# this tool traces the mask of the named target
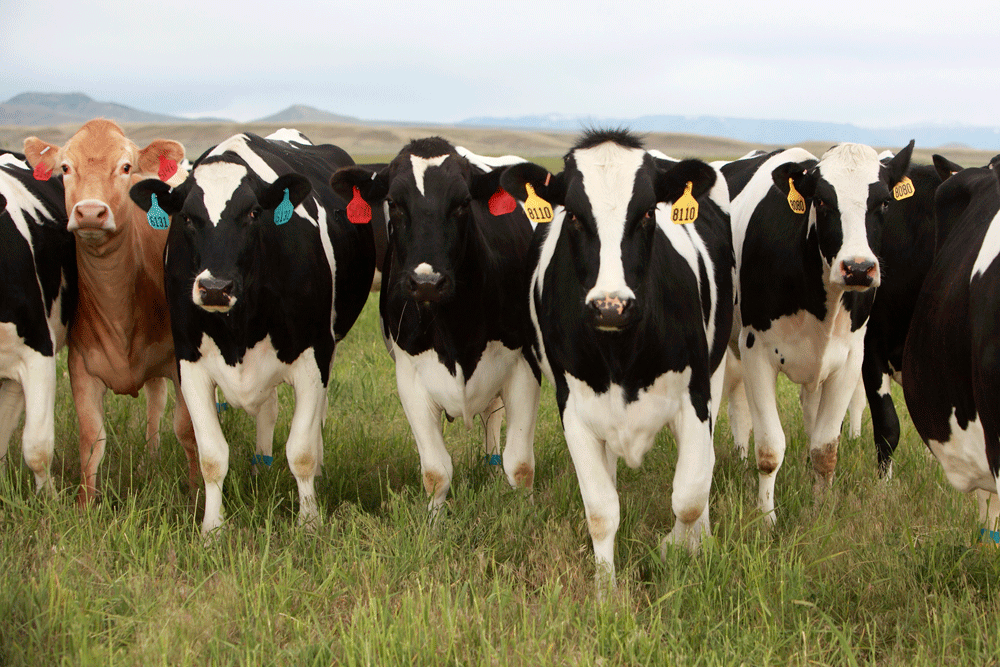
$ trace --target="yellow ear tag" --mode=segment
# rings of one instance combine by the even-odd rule
[[[797,214],[804,214],[806,211],[806,203],[804,197],[795,189],[793,179],[789,177],[789,192],[787,198],[788,203],[792,211]]]
[[[915,194],[915,188],[911,180],[905,175],[902,180],[893,188],[893,196],[897,201],[911,197]]]
[[[525,187],[527,193],[527,197],[524,204],[527,215],[530,221],[537,223],[548,223],[552,221],[553,217],[552,207],[549,203],[536,194],[532,185],[526,182]]]
[[[697,201],[692,194],[693,183],[689,181],[686,184],[684,192],[672,205],[671,221],[677,224],[686,224],[695,221],[698,216],[699,206]]]

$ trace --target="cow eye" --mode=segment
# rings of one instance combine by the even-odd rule
[[[125,163],[122,168],[123,173],[125,174],[129,174],[131,170],[131,166],[129,163]]]
[[[68,174],[70,171],[70,166],[67,164],[62,164],[61,167],[63,174]]]
[[[646,211],[643,217],[642,222],[643,226],[648,226],[649,223],[655,221],[656,207],[652,207]]]
[[[886,200],[881,203],[879,209],[882,214],[886,213],[890,205],[890,200]]]

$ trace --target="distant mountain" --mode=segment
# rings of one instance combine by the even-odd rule
[[[298,123],[302,122],[327,123],[361,124],[365,123],[358,118],[336,114],[304,105],[293,105],[277,113],[258,119],[253,122],[272,123]]]
[[[850,124],[785,120],[769,120],[706,116],[689,117],[685,116],[655,115],[627,118],[580,116],[549,114],[515,117],[476,117],[461,121],[459,125],[483,127],[508,127],[522,129],[577,131],[587,127],[625,126],[640,132],[666,132],[730,138],[757,144],[792,145],[808,141],[855,142],[876,146],[902,147],[911,139],[915,139],[917,146],[926,148],[959,145],[986,150],[1000,150],[1000,127],[978,127],[958,125],[917,125],[884,129],[865,128]]]
[[[82,93],[22,93],[0,104],[0,125],[40,126],[84,122],[93,118],[102,117],[121,122],[134,122],[165,123],[190,122],[190,120],[177,117],[138,110],[120,104],[96,101]]]

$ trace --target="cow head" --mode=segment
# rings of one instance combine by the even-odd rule
[[[290,213],[311,193],[311,183],[303,176],[290,172],[269,183],[265,181],[239,158],[230,154],[223,157],[211,156],[198,161],[187,181],[172,191],[167,184],[154,179],[143,181],[132,187],[131,197],[140,208],[148,212],[154,204],[171,217],[166,260],[167,272],[171,273],[171,265],[183,263],[191,278],[190,296],[194,305],[208,312],[228,313],[248,290],[253,276],[262,277],[268,268],[260,266],[261,258],[267,256],[267,235],[278,224],[288,222]]]
[[[893,195],[893,188],[905,177],[914,145],[912,140],[901,152],[882,162],[872,148],[858,144],[839,144],[826,152],[818,163],[787,163],[779,166],[772,173],[774,185],[786,196],[798,194],[806,203],[805,211],[811,235],[815,231],[820,253],[828,271],[826,283],[843,286],[847,290],[864,291],[879,285],[881,280],[880,264],[877,255],[880,249],[883,219]]]
[[[399,289],[423,307],[448,302],[456,293],[456,274],[465,259],[467,246],[475,233],[472,206],[475,200],[484,205],[497,193],[502,169],[485,172],[473,166],[444,139],[434,137],[411,141],[387,167],[377,172],[361,167],[346,167],[336,171],[331,180],[332,188],[347,201],[385,207],[393,267],[391,276],[399,281],[389,289]]]
[[[702,161],[687,160],[674,164],[658,163],[645,150],[637,137],[625,131],[589,131],[564,158],[565,169],[556,177],[534,164],[515,165],[506,170],[502,179],[502,187],[522,202],[527,196],[526,184],[530,185],[536,194],[553,205],[556,214],[547,233],[557,236],[560,249],[565,247],[574,267],[578,292],[587,318],[600,331],[618,331],[633,323],[642,311],[640,300],[651,269],[651,255],[656,235],[665,233],[658,227],[658,219],[670,225],[670,205],[683,195],[689,182],[692,187],[691,195],[697,199],[715,184],[715,171]]]
[[[85,244],[100,246],[132,224],[132,214],[135,210],[128,196],[129,188],[137,181],[154,175],[166,181],[177,172],[177,166],[184,157],[184,147],[176,141],[157,139],[141,150],[125,136],[120,127],[112,121],[97,119],[87,122],[62,148],[33,136],[24,141],[24,153],[38,180],[46,180],[54,173],[63,175],[69,229]]]

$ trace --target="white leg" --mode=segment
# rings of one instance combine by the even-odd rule
[[[731,350],[727,350],[725,365],[725,384],[723,392],[728,398],[728,414],[730,426],[736,448],[740,458],[745,460],[749,452],[749,441],[751,429],[751,420],[744,382],[742,363]]]
[[[275,427],[279,411],[279,404],[277,394],[277,388],[273,388],[267,400],[260,407],[255,417],[256,425],[256,434],[255,453],[251,470],[253,474],[257,474],[262,465],[270,466],[273,462],[273,440]]]
[[[437,512],[443,505],[449,489],[453,474],[452,460],[446,448],[442,434],[441,419],[441,408],[434,403],[426,389],[420,381],[409,356],[397,349],[396,362],[397,390],[405,413],[414,435],[419,454],[424,488],[430,497],[428,508],[432,512]]]
[[[532,490],[535,465],[533,445],[540,395],[540,385],[536,380],[527,362],[523,358],[519,358],[506,383],[502,390],[502,395],[507,415],[507,436],[503,454],[504,468],[509,483],[513,486]]]
[[[998,525],[998,519],[1000,519],[1000,497],[995,493],[987,491],[978,488],[975,492],[978,501],[979,509],[979,519],[982,526],[981,537],[984,542],[996,544],[1000,544],[1000,525]]]
[[[323,452],[322,439],[322,427],[327,407],[327,389],[322,383],[318,369],[312,359],[300,359],[294,364],[302,368],[295,368],[293,383],[296,401],[286,448],[288,464],[297,482],[300,504],[298,521],[300,526],[314,527],[318,524],[319,512],[315,495],[314,480],[321,466]]]
[[[500,440],[503,420],[506,412],[502,398],[498,394],[480,414],[485,433],[485,448],[487,465],[491,466],[491,470],[495,472],[502,469],[502,459],[500,447]]]
[[[804,385],[799,386],[799,396],[803,419],[803,430],[808,434],[814,431],[822,393],[818,387],[817,390],[811,391]]]
[[[849,406],[850,421],[849,432],[851,438],[854,439],[861,437],[863,413],[866,402],[866,396],[863,382],[859,382],[851,399]]]
[[[775,392],[777,371],[770,363],[762,344],[745,350],[746,333],[740,336],[741,357],[744,369],[744,380],[755,437],[755,453],[759,476],[758,504],[765,516],[765,526],[776,524],[775,505],[775,480],[784,458],[786,443],[777,407]]]
[[[151,459],[156,460],[159,452],[160,440],[159,425],[166,407],[168,388],[168,379],[163,377],[151,378],[145,383],[144,388],[146,394],[147,410],[146,440],[148,453]]]
[[[838,457],[839,440],[846,411],[860,381],[861,363],[863,356],[863,347],[859,338],[857,345],[850,351],[843,367],[828,377],[819,390],[820,397],[816,420],[813,429],[808,432],[810,447],[810,455],[816,479],[813,493],[822,494],[832,485]]]
[[[201,472],[205,483],[205,510],[201,532],[206,536],[223,525],[222,492],[223,483],[228,471],[229,447],[219,423],[215,397],[215,383],[207,373],[195,363],[180,361],[181,390],[188,410],[196,441]]]
[[[673,482],[672,506],[676,519],[674,529],[661,541],[661,554],[665,555],[666,544],[683,546],[693,553],[697,552],[703,538],[711,534],[708,507],[712,475],[715,457],[710,424],[699,420],[689,399],[685,398],[671,425],[678,447],[678,459]]]
[[[0,465],[5,464],[10,440],[17,426],[24,408],[24,396],[22,388],[18,381],[11,379],[0,379]]]
[[[34,474],[37,492],[43,490],[51,495],[55,495],[55,489],[50,472],[54,451],[54,408],[56,389],[56,358],[34,354],[25,364],[20,383],[25,389],[22,399],[25,411],[25,423],[22,438],[22,448],[25,461]]]

